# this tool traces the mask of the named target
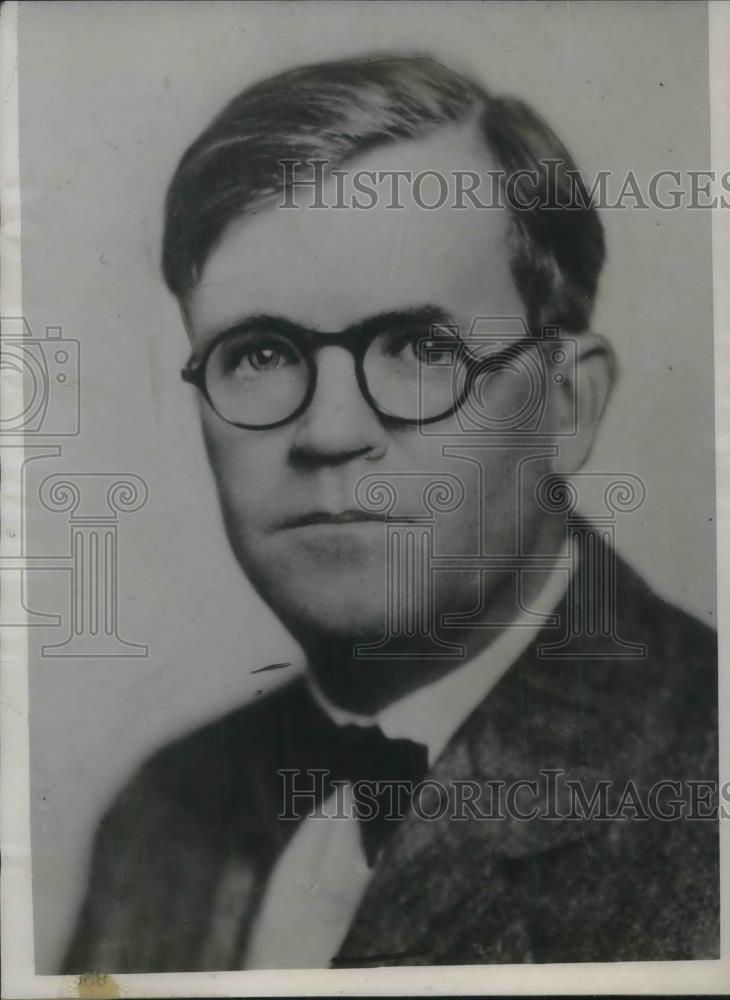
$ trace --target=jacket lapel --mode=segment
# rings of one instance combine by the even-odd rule
[[[480,913],[479,939],[484,939],[484,908],[476,902],[485,892],[491,897],[486,909],[498,914],[500,906],[499,891],[509,891],[503,877],[503,861],[528,861],[534,854],[574,842],[585,836],[584,823],[568,821],[527,822],[507,815],[505,790],[519,780],[536,778],[539,770],[531,762],[556,762],[568,774],[575,769],[570,727],[553,715],[553,722],[564,737],[561,754],[547,754],[544,740],[533,743],[531,727],[523,712],[531,682],[529,653],[521,659],[466,721],[427,777],[444,788],[447,796],[439,803],[441,793],[432,785],[421,796],[421,814],[440,816],[428,821],[411,812],[393,838],[388,851],[379,864],[334,966],[394,963],[432,964],[457,941],[468,937],[468,925]],[[550,790],[546,784],[537,787],[537,796],[528,788],[517,794],[512,805],[527,815],[531,808],[546,808],[551,793],[554,806],[565,806],[565,789],[556,781]],[[471,819],[464,801],[475,787],[481,793],[475,805],[479,819]],[[530,945],[519,936],[513,947],[524,952]]]
[[[514,913],[513,878],[542,855],[605,835],[612,824],[586,817],[567,819],[576,800],[566,782],[579,782],[589,797],[600,781],[638,779],[646,772],[651,720],[645,713],[647,698],[644,664],[611,659],[610,637],[595,639],[589,662],[540,658],[539,647],[559,636],[566,609],[565,601],[558,609],[557,625],[546,627],[487,697],[465,721],[427,777],[445,788],[449,808],[437,819],[427,822],[411,812],[394,836],[373,877],[348,934],[333,965],[410,964],[536,960],[534,941],[525,922],[503,919],[503,914]],[[459,805],[460,783],[468,782],[482,789],[481,812],[492,818],[471,818]],[[439,791],[421,797],[422,813],[437,813]],[[533,808],[543,819],[524,820]]]

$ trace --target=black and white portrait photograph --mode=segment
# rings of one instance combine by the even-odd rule
[[[726,905],[729,803],[723,541],[727,494],[729,111],[730,10],[717,2],[432,1],[7,3],[2,10],[2,459],[3,959],[13,963],[2,996],[192,996],[414,993],[724,992],[730,982]]]

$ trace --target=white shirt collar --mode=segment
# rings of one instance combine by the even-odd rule
[[[378,725],[388,738],[407,738],[426,745],[429,757],[429,765],[433,765],[453,734],[470,713],[487,695],[507,670],[519,657],[556,607],[567,589],[571,573],[569,547],[567,541],[558,557],[550,575],[528,611],[522,611],[509,627],[504,628],[486,649],[471,660],[442,677],[391,703],[374,716],[361,715],[344,710],[332,703],[321,691],[308,671],[307,676],[312,695],[325,712],[339,725],[354,724],[362,726]]]

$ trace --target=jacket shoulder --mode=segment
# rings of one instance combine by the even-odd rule
[[[716,725],[718,648],[715,629],[661,596],[639,574],[618,557],[616,578],[618,587],[615,624],[619,635],[644,647],[643,667],[641,671],[628,660],[623,673],[630,685],[629,674],[633,672],[653,689],[657,705],[672,703],[688,725],[694,718],[706,734]]]
[[[271,761],[277,727],[296,710],[300,685],[296,680],[284,688],[225,715],[163,746],[139,767],[111,803],[100,822],[95,839],[86,896],[62,967],[65,974],[97,969],[106,971],[155,972],[202,968],[200,915],[210,911],[227,858],[247,859],[250,880],[263,846],[271,840],[269,818],[276,803],[273,789],[263,788],[249,766],[252,759]]]
[[[712,625],[703,621],[662,596],[651,586],[645,578],[619,555],[615,553],[616,606],[617,616],[633,628],[641,630],[655,642],[663,640],[664,650],[682,655],[695,650],[700,654],[714,652],[716,644],[716,631]]]
[[[120,808],[130,793],[137,795],[143,793],[149,808],[166,804],[167,809],[173,808],[177,820],[189,822],[193,820],[210,825],[234,820],[232,810],[245,802],[248,788],[255,776],[251,769],[252,759],[270,763],[277,753],[277,734],[285,732],[288,720],[297,713],[303,686],[299,678],[276,690],[217,718],[169,742],[151,754],[140,766],[112,805],[112,810]]]

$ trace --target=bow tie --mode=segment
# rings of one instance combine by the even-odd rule
[[[353,787],[354,812],[358,819],[362,843],[368,864],[372,867],[381,849],[407,813],[413,788],[425,777],[428,767],[428,753],[425,745],[408,739],[387,737],[377,725],[363,726],[353,724],[339,725],[317,704],[310,701],[311,714],[299,741],[309,765],[326,769],[328,776],[327,784],[333,781],[348,781]],[[356,787],[360,782],[368,786]]]
[[[426,775],[428,764],[427,746],[405,738],[388,738],[376,724],[366,727],[350,724],[337,728],[330,768],[331,779],[348,781],[354,787],[354,811],[359,821],[361,839],[368,864],[372,867],[385,844],[407,812],[413,789]],[[369,784],[364,788],[358,787],[360,782]]]

